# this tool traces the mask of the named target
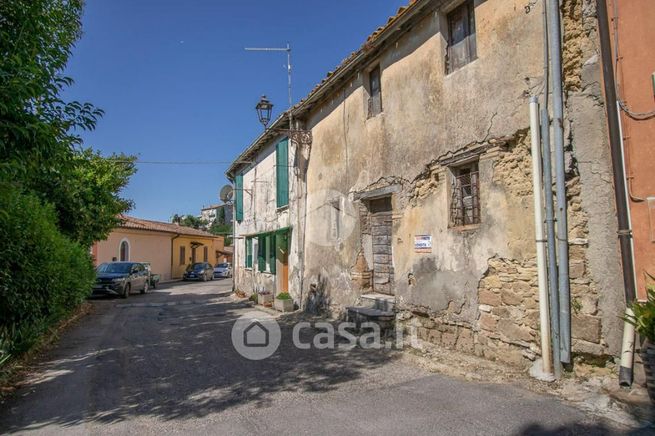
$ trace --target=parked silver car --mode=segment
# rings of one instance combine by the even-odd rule
[[[202,281],[213,280],[214,277],[212,265],[206,262],[198,262],[188,266],[183,276],[183,281],[190,280],[200,280]]]
[[[232,277],[232,267],[230,263],[228,262],[224,262],[226,263],[220,263],[215,266],[213,271],[214,278],[227,278]]]

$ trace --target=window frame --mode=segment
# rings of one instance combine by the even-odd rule
[[[180,245],[179,248],[179,265],[181,265],[182,266],[186,264],[186,246],[182,245]]]
[[[367,78],[368,91],[367,114],[367,118],[372,118],[382,113],[383,112],[382,95],[382,70],[380,64],[377,64],[369,70]],[[374,87],[374,78],[377,78],[377,88]]]
[[[463,2],[451,10],[446,15],[446,21],[448,34],[445,66],[447,75],[448,75],[462,68],[477,59],[477,40],[475,16],[475,0],[464,0]],[[460,14],[464,14],[464,27],[465,37],[457,43],[453,43],[455,16]],[[463,62],[454,66],[452,64],[453,55],[452,54],[452,47],[457,44],[461,44],[465,42],[466,56]]]
[[[482,221],[481,218],[481,205],[480,182],[479,159],[470,161],[450,166],[451,186],[451,191],[449,201],[449,227],[454,228],[463,228],[480,225]],[[470,198],[470,205],[467,205],[466,198]]]

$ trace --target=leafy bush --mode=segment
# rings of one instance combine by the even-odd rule
[[[630,306],[634,315],[626,315],[623,320],[634,326],[637,333],[643,337],[647,338],[650,342],[655,344],[655,288],[651,285],[649,285],[647,291],[647,300],[644,304],[636,301]]]
[[[289,293],[287,292],[281,292],[283,293],[279,293],[276,297],[276,299],[281,300],[288,300],[292,299]]]
[[[22,193],[19,187],[5,183],[0,185],[0,239],[3,245],[0,255],[0,363],[29,349],[48,328],[68,314],[88,296],[95,276],[92,261],[87,250],[63,235],[56,225],[57,219],[52,206],[42,203],[36,195]]]
[[[249,300],[255,303],[256,305],[258,300],[258,295],[256,294],[252,294],[251,296],[250,294]]]

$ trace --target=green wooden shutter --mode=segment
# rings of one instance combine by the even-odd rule
[[[266,236],[259,236],[258,239],[258,271],[260,272],[264,272],[266,264],[265,260],[266,244]]]
[[[253,262],[252,242],[252,238],[248,237],[247,239],[246,237],[246,268],[252,268]]]
[[[276,234],[274,233],[268,236],[270,237],[269,242],[270,240],[269,249],[269,259],[270,271],[272,274],[276,274]]]
[[[289,199],[289,185],[288,176],[289,172],[288,155],[288,139],[284,139],[277,144],[276,149],[276,189],[277,207],[283,207],[288,205]]]
[[[243,175],[236,175],[235,180],[235,191],[236,189],[235,198],[236,220],[240,223],[243,219]]]

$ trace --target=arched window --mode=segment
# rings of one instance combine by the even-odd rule
[[[119,256],[119,260],[122,261],[129,261],[129,243],[127,240],[123,240],[120,245]]]

